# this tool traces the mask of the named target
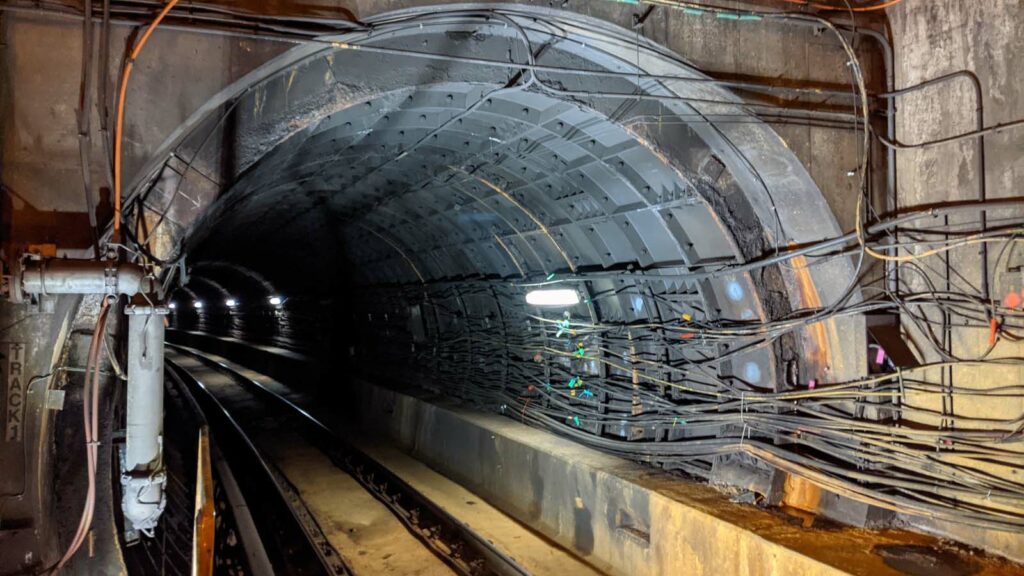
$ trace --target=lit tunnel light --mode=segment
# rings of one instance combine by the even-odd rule
[[[536,306],[570,306],[578,304],[580,300],[578,292],[572,289],[541,289],[527,292],[525,298],[527,303]]]
[[[237,302],[234,298],[229,298],[225,301],[225,305],[230,308],[237,306]]]
[[[274,306],[279,306],[282,304],[283,300],[280,296],[271,296],[269,299],[269,303]]]
[[[169,309],[173,310],[176,309],[177,306],[175,302],[170,302],[168,305]]]
[[[203,302],[199,300],[198,300],[193,303],[194,308],[198,309],[202,309],[203,307]]]

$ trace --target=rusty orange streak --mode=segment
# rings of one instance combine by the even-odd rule
[[[814,345],[805,358],[813,378],[821,374],[828,364],[828,341],[825,327],[822,321],[807,326],[806,333]],[[806,257],[799,256],[792,259],[793,266],[799,289],[799,295],[801,306],[807,308],[821,308],[821,301],[807,265]]]

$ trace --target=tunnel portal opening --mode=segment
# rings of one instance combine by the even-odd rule
[[[316,352],[329,368],[395,386],[416,388],[557,432],[600,449],[715,482],[755,491],[763,503],[780,503],[782,472],[747,453],[743,442],[775,443],[779,432],[747,422],[746,412],[778,411],[776,403],[747,403],[744,398],[804,389],[809,378],[841,379],[861,372],[860,348],[836,345],[863,332],[857,318],[830,318],[824,327],[766,332],[742,329],[747,324],[783,318],[793,309],[855,296],[852,267],[844,258],[786,267],[750,265],[783,246],[837,236],[841,232],[824,198],[793,154],[723,83],[710,79],[656,45],[606,23],[556,11],[464,6],[432,12],[414,10],[381,16],[373,35],[357,32],[292,49],[223,92],[188,121],[144,172],[126,211],[158,257],[185,285],[174,297],[172,326],[181,331],[199,330]],[[528,291],[573,290],[579,304],[541,308],[525,303]],[[352,392],[341,382],[327,393],[344,401]],[[835,462],[827,447],[806,448],[817,458]],[[706,329],[713,325],[735,327],[733,333]]]

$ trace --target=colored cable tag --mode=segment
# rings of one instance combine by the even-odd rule
[[[571,330],[569,319],[565,319],[560,321],[558,325],[558,330],[556,334],[556,338],[561,337],[563,333]]]
[[[584,389],[580,394],[580,397],[586,397],[590,398],[594,397],[594,395],[592,391],[588,389]]]
[[[817,380],[816,379],[812,379],[808,381],[808,388],[809,390],[813,390],[816,388],[817,384]]]
[[[688,313],[683,313],[681,317],[683,321],[684,321],[688,322],[692,320],[692,316]]]
[[[1003,306],[1007,308],[1014,309],[1018,308],[1024,301],[1021,295],[1016,292],[1010,292],[1004,297],[1002,302]]]
[[[680,424],[685,425],[687,424],[687,421],[678,417],[674,417],[673,422],[673,427],[675,427]]]
[[[879,346],[877,351],[875,359],[875,363],[879,365],[883,365],[886,357],[885,349]]]
[[[575,425],[575,426],[579,427],[581,424],[580,425],[580,420],[578,416],[573,416],[573,421]]]
[[[998,328],[999,325],[997,319],[993,318],[990,321],[990,330],[988,343],[990,347],[995,346]]]
[[[578,358],[584,358],[586,354],[586,350],[584,345],[581,341],[577,343],[577,348],[573,354]]]

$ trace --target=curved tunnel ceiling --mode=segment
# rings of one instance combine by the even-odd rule
[[[172,255],[184,239],[193,248],[215,229],[221,239],[236,231],[259,235],[336,238],[348,247],[351,260],[365,282],[409,282],[482,276],[515,277],[635,266],[653,273],[684,273],[688,267],[740,262],[761,254],[773,245],[822,239],[839,232],[828,206],[798,162],[768,127],[756,122],[729,93],[651,44],[638,55],[632,35],[607,24],[554,12],[530,20],[513,9],[461,9],[451,12],[411,12],[381,17],[383,31],[298,48],[253,73],[186,124],[151,171],[144,204],[159,216],[153,243]],[[761,316],[756,300],[730,309],[725,280],[704,283],[705,297],[728,318]],[[635,75],[637,57],[646,72],[680,78],[676,82]],[[527,45],[544,71],[521,70],[514,64],[530,61]],[[613,75],[552,72],[559,68],[609,72]],[[411,57],[407,50],[431,57]]]
[[[567,314],[575,322],[620,324],[630,341],[602,344],[608,359],[650,356],[677,367],[651,378],[677,388],[661,391],[676,401],[723,378],[739,389],[778,391],[792,387],[801,374],[857,375],[860,360],[842,357],[839,343],[850,319],[832,318],[819,329],[743,343],[695,341],[668,348],[663,336],[634,342],[628,327],[688,318],[741,321],[782,317],[792,309],[830,303],[845,292],[854,271],[847,260],[831,259],[807,268],[766,268],[747,273],[724,269],[770,253],[774,247],[835,237],[841,231],[820,192],[783,142],[724,88],[665,51],[609,24],[557,11],[518,12],[516,8],[488,6],[389,14],[373,22],[375,30],[302,46],[272,61],[220,95],[184,125],[144,174],[128,213],[143,221],[156,255],[170,262],[188,254],[191,297],[222,301],[225,292],[269,295],[283,288],[328,297],[330,290],[352,279],[359,313],[352,316],[364,353],[379,369],[451,384],[464,397],[499,410],[527,383],[572,376],[566,361],[543,361],[523,344],[563,314],[528,308],[521,298],[528,285],[571,285],[585,300]],[[635,441],[659,435],[619,423],[586,429]],[[618,374],[624,367],[610,360],[584,367],[600,378]],[[669,434],[715,437],[718,427]],[[387,355],[394,349],[413,350],[400,361]],[[608,411],[628,410],[611,394]],[[434,341],[433,357],[416,347]]]

